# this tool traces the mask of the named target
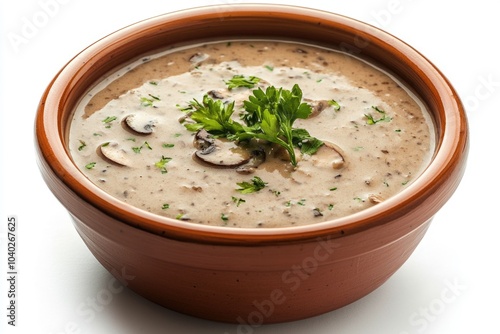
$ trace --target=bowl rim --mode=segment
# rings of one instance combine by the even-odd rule
[[[36,139],[39,151],[56,177],[81,198],[109,216],[135,227],[166,237],[182,240],[236,244],[253,244],[288,242],[321,237],[327,235],[340,237],[366,230],[403,216],[424,201],[427,196],[441,186],[449,176],[450,171],[459,164],[459,158],[468,148],[468,130],[464,108],[457,94],[445,76],[425,57],[403,41],[380,29],[363,22],[342,15],[321,10],[298,6],[267,4],[226,4],[191,8],[164,14],[137,22],[114,32],[95,42],[80,52],[59,71],[48,86],[40,102],[35,123]],[[321,20],[344,26],[370,36],[375,42],[388,49],[395,50],[417,67],[420,76],[425,78],[439,97],[444,119],[439,126],[440,131],[434,156],[428,166],[410,186],[385,201],[372,207],[353,214],[328,221],[299,226],[268,228],[240,228],[217,226],[200,225],[161,216],[144,211],[121,201],[105,192],[89,181],[74,164],[63,142],[63,128],[60,109],[76,81],[81,66],[107,48],[116,46],[123,36],[160,26],[163,22],[201,17],[223,18],[227,20],[238,15],[254,15],[282,17],[286,15],[297,20]],[[429,220],[442,204],[426,215]]]

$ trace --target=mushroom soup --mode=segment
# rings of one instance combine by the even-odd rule
[[[156,214],[192,223],[233,227],[284,227],[316,223],[351,214],[378,204],[407,187],[427,167],[434,150],[434,130],[431,118],[422,102],[392,76],[360,59],[344,53],[303,44],[268,41],[234,41],[202,44],[163,52],[143,58],[108,76],[91,89],[76,108],[69,134],[69,149],[75,163],[90,180],[105,191],[125,202]]]

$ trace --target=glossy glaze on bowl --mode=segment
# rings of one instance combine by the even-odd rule
[[[364,296],[382,284],[406,261],[425,233],[433,216],[455,191],[464,172],[468,146],[467,122],[462,105],[456,93],[445,77],[425,58],[409,46],[389,34],[357,21],[338,15],[304,8],[275,5],[252,5],[248,4],[199,8],[159,16],[125,28],[102,39],[81,52],[60,71],[48,87],[41,100],[36,121],[36,135],[40,169],[48,186],[71,214],[78,232],[97,259],[118,278],[128,277],[127,286],[145,297],[174,310],[209,319],[238,323],[249,326],[301,319],[339,308]],[[123,64],[155,50],[212,40],[232,38],[260,38],[301,41],[337,49],[366,59],[394,74],[409,85],[426,104],[434,116],[437,130],[437,149],[432,162],[419,179],[401,193],[374,207],[353,215],[332,221],[307,226],[266,229],[238,229],[190,224],[153,215],[127,205],[100,190],[82,175],[71,160],[66,148],[68,123],[75,105],[88,88],[104,74]]]

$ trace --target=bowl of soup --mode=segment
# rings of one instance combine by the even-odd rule
[[[240,4],[202,7],[161,15],[130,25],[107,36],[82,50],[57,73],[41,98],[35,122],[36,141],[39,169],[48,187],[68,211],[77,232],[100,263],[135,292],[167,308],[197,317],[249,326],[297,320],[329,312],[360,299],[386,282],[414,252],[436,213],[454,193],[464,173],[469,143],[467,121],[462,104],[450,82],[427,58],[401,40],[368,24],[329,12],[294,6]]]

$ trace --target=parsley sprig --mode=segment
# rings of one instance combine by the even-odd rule
[[[268,86],[265,91],[261,88],[254,90],[247,100],[243,101],[245,112],[241,117],[245,124],[240,123],[232,118],[234,110],[234,102],[226,104],[219,100],[213,100],[206,94],[201,103],[195,99],[191,104],[194,109],[190,116],[194,123],[188,123],[184,126],[191,131],[196,131],[203,128],[212,134],[221,137],[226,137],[231,140],[244,141],[254,139],[261,139],[281,146],[288,152],[292,165],[296,167],[297,161],[294,147],[299,147],[302,153],[314,154],[323,143],[309,134],[306,130],[293,128],[293,123],[298,119],[305,119],[312,113],[312,107],[302,101],[302,91],[297,84],[290,90]]]

